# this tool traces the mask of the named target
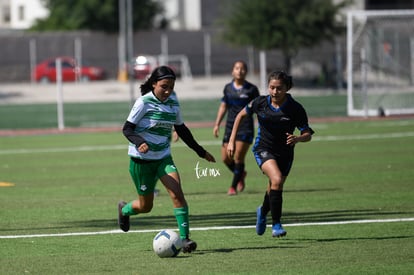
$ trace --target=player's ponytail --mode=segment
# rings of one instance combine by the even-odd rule
[[[144,95],[153,90],[153,84],[160,80],[165,79],[176,79],[176,76],[173,70],[167,66],[161,66],[154,69],[149,77],[144,83],[140,85],[141,95]]]

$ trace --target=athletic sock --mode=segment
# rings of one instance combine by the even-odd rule
[[[281,219],[282,211],[282,205],[283,201],[282,194],[283,191],[275,190],[270,190],[269,195],[270,208],[272,219],[272,225],[277,224],[275,223],[280,223]]]
[[[270,210],[270,204],[269,195],[266,190],[264,197],[262,207],[261,206],[261,211],[262,215],[266,216]]]
[[[243,164],[245,163],[237,163],[234,165],[234,169],[233,173],[234,173],[232,184],[232,187],[235,188],[237,187],[238,182],[242,179],[245,165]]]
[[[122,215],[127,216],[135,215],[139,214],[135,212],[132,206],[133,201],[132,201],[128,203],[122,208]]]
[[[180,236],[181,239],[188,238],[189,234],[189,215],[188,206],[184,206],[186,207],[176,208],[174,208],[174,215],[175,215],[179,230]]]
[[[235,163],[233,160],[230,164],[226,163],[225,164],[231,172],[234,172],[235,164]]]

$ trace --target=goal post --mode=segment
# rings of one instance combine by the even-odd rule
[[[173,67],[177,74],[182,80],[187,81],[191,81],[193,78],[190,63],[188,57],[185,55],[159,55],[158,58],[158,64],[167,64],[172,67]]]
[[[408,114],[414,114],[414,10],[385,10],[377,11],[371,10],[369,11],[350,11],[347,15],[347,112],[349,116],[368,116]]]

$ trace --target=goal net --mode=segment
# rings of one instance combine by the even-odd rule
[[[383,11],[350,11],[347,16],[347,111],[349,116],[376,116],[406,114],[414,113],[414,10],[385,10]]]
[[[163,65],[167,64],[168,65],[173,68],[176,73],[178,77],[185,81],[192,80],[192,76],[191,67],[187,56],[185,55],[159,55],[158,58],[158,64]]]

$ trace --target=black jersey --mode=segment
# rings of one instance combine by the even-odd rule
[[[247,81],[246,81],[241,89],[236,89],[234,86],[234,81],[225,85],[223,93],[224,93],[221,101],[225,103],[227,108],[227,116],[224,139],[228,139],[231,133],[235,118],[240,111],[251,101],[255,98],[259,96],[259,91],[257,87],[253,84]],[[251,117],[243,120],[240,125],[238,133],[240,134],[249,135],[253,138],[254,132],[254,123]]]
[[[288,145],[286,144],[287,138],[286,132],[292,134],[297,127],[300,131],[310,130],[313,135],[313,131],[309,126],[306,112],[302,105],[293,99],[290,94],[286,94],[287,98],[286,102],[279,108],[276,108],[271,105],[271,96],[260,96],[246,106],[246,111],[251,117],[254,113],[257,115],[259,126],[258,132],[253,149],[254,152],[267,151],[271,152],[275,154],[293,158],[293,152],[294,146]]]

